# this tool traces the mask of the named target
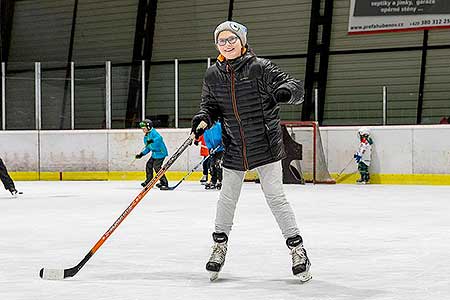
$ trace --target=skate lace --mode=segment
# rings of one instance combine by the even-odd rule
[[[212,247],[212,253],[209,261],[211,262],[215,262],[221,264],[224,262],[226,253],[227,251],[227,247],[225,243],[215,243]]]
[[[293,266],[296,266],[302,264],[306,264],[306,262],[307,258],[305,253],[303,247],[299,246],[292,249],[291,248],[291,252],[292,258]]]

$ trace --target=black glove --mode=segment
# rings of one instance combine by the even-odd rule
[[[197,146],[199,145],[199,140],[197,139],[195,140],[194,141],[194,145]]]
[[[139,159],[143,157],[143,154],[141,153],[137,154],[135,156],[136,159]]]
[[[197,115],[193,117],[192,122],[192,128],[191,132],[195,134],[195,139],[199,139],[203,134],[206,128],[198,128],[199,124],[203,121],[207,122],[204,117],[200,115]]]
[[[280,88],[275,91],[275,95],[274,95],[277,102],[281,103],[285,103],[289,101],[291,98],[291,93],[288,89],[284,88]]]
[[[154,142],[154,140],[153,139],[149,139],[148,141],[147,139],[147,145],[148,145]]]

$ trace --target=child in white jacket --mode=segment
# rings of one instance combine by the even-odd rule
[[[358,135],[360,140],[359,149],[354,155],[355,160],[358,165],[358,170],[360,173],[361,178],[356,181],[360,184],[365,184],[369,183],[370,178],[369,169],[368,171],[371,161],[372,147],[373,141],[370,135],[370,130],[365,127],[358,129]]]

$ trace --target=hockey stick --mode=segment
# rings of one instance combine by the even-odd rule
[[[130,167],[132,164],[133,166],[136,161],[137,159],[136,156],[130,164]],[[146,147],[147,146],[145,146],[141,149],[140,153],[142,153],[142,150],[143,152]]]
[[[354,174],[358,172],[358,170],[356,170],[351,173],[346,174],[342,174],[340,177],[335,179],[336,181],[336,183],[340,183],[348,178]]]
[[[219,145],[210,152],[208,156],[205,157],[192,169],[175,185],[171,187],[169,187],[169,190],[173,190],[175,189],[188,177],[200,166],[204,163],[203,162],[216,152],[220,146],[221,145]]]
[[[169,159],[156,175],[143,189],[135,198],[97,242],[87,254],[76,266],[66,269],[51,269],[43,268],[40,270],[39,275],[42,279],[51,280],[61,280],[65,278],[75,276],[78,272],[112,234],[143,198],[148,192],[164,174],[170,167],[192,143],[195,137],[195,133],[191,133],[189,137],[184,142]],[[199,128],[204,128],[208,125],[204,122],[200,122]]]
[[[336,178],[336,179],[339,178],[344,171],[345,170],[347,169],[350,164],[351,164],[354,159],[353,157],[347,164],[338,174]]]
[[[339,180],[340,178],[343,174],[343,173],[353,161],[354,158],[352,158],[347,164],[338,174],[335,179],[336,183],[338,182],[338,178]],[[351,173],[346,175],[351,175],[355,173],[358,170],[354,171]]]

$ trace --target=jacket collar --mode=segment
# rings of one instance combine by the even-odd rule
[[[237,71],[251,59],[256,56],[255,55],[250,53],[246,48],[243,49],[243,54],[239,57],[235,59],[231,60],[226,60],[224,56],[221,53],[217,58],[216,64],[219,69],[225,72],[227,72],[227,66],[231,67],[234,71]]]

